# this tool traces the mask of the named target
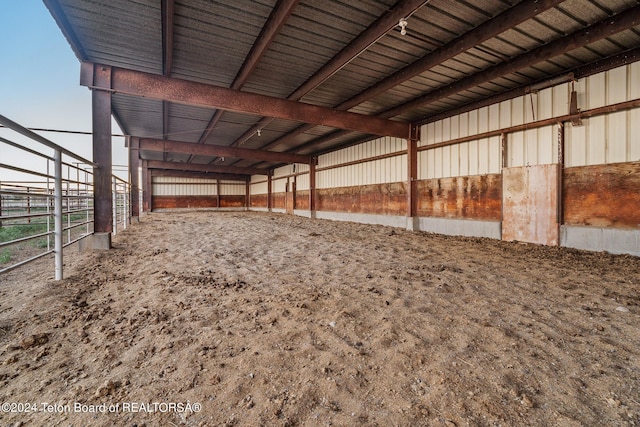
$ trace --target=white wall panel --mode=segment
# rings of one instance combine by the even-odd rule
[[[606,73],[600,73],[586,78],[586,96],[587,102],[585,108],[590,109],[601,107],[606,105]],[[585,104],[579,104],[579,106]]]
[[[154,195],[161,196],[189,196],[212,195],[216,195],[217,187],[215,179],[184,178],[172,177],[152,177],[152,191]]]
[[[252,183],[250,188],[250,192],[252,195],[256,195],[267,194],[268,192],[268,183],[266,182],[262,182],[258,183]]]
[[[551,90],[553,99],[552,102],[553,106],[552,115],[554,117],[561,116],[569,113],[570,93],[570,87],[567,83],[562,85],[559,85],[549,89],[545,89],[545,91]]]
[[[296,178],[296,189],[299,191],[309,190],[310,186],[310,176],[307,172],[307,174],[299,175]]]
[[[246,195],[246,186],[244,182],[232,181],[221,181],[220,188],[220,195]]]
[[[628,118],[627,120],[628,112],[617,112],[607,116],[607,136],[606,140],[607,144],[606,163],[626,162],[627,158],[627,144],[630,139],[627,134],[628,127],[627,124]]]
[[[587,153],[587,165],[602,164],[606,162],[606,118],[603,116],[599,116],[583,121],[587,127],[587,137],[586,141]]]
[[[366,160],[361,163],[319,171],[316,180],[317,188],[329,188],[375,184],[396,182],[406,180],[406,165],[401,164],[406,162],[406,155],[368,161],[366,159],[378,156],[389,154],[406,150],[406,140],[398,138],[385,137],[319,156],[317,168],[321,169],[325,167],[335,166],[346,163]]]
[[[272,179],[272,192],[274,193],[285,192],[286,190],[287,178],[282,178],[284,179]]]

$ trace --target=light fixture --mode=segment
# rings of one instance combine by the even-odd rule
[[[260,137],[261,135],[261,129],[257,129],[257,136]]]
[[[401,18],[399,21],[398,25],[399,25],[401,29],[400,33],[404,36],[407,32],[406,28],[408,24],[406,18]]]

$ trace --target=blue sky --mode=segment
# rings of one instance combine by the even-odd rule
[[[79,85],[80,63],[46,7],[40,0],[0,0],[0,113],[26,127],[83,131],[91,131],[91,91]],[[39,134],[91,160],[91,136],[79,136],[64,134],[44,132]],[[127,158],[123,138],[113,138],[113,165],[126,164]],[[15,163],[17,156],[0,143],[0,163]],[[23,141],[5,129],[0,129],[0,135],[16,142]],[[113,134],[121,133],[114,121]],[[0,169],[0,175],[7,174]]]

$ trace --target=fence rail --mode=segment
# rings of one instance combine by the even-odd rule
[[[0,137],[0,150],[3,154],[0,166],[0,274],[34,261],[54,253],[55,280],[63,278],[63,249],[93,233],[94,212],[93,169],[94,163],[30,131],[0,114],[0,123],[15,132],[22,142]],[[114,175],[112,179],[113,185],[113,233],[125,228],[130,220],[129,183]],[[46,154],[53,149],[53,155]],[[12,179],[1,179],[8,176]]]

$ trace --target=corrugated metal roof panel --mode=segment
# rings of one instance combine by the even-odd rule
[[[516,0],[432,0],[408,17],[407,35],[402,36],[397,25],[303,98],[304,102],[331,107],[340,104],[511,8],[526,4]],[[242,90],[284,98],[288,96],[373,23],[399,3],[394,0],[301,0],[256,66]],[[638,0],[566,0],[560,4],[440,63],[352,108],[355,113],[376,114],[488,69],[616,14],[638,8]],[[279,0],[175,0],[174,11],[172,77],[228,87],[232,84]],[[58,2],[90,61],[161,74],[163,62],[161,1],[150,0],[98,2],[94,0],[46,0]],[[527,67],[492,79],[397,116],[396,120],[417,121],[429,116],[564,72],[640,45],[640,28],[635,28],[590,43],[553,58],[543,58]],[[196,143],[215,112],[215,109],[168,104],[168,123],[163,124],[163,102],[114,94],[113,109],[132,135],[144,137],[163,137]],[[284,120],[273,120],[261,130],[261,137],[252,137],[241,145],[246,148],[259,149],[268,145],[275,152],[304,146],[306,154],[366,138],[366,134],[351,132],[329,140],[335,129],[318,125],[278,146],[270,143],[295,130],[301,123]],[[205,142],[231,146],[260,120],[260,116],[225,112]],[[146,158],[162,158],[162,153],[143,153]],[[210,162],[211,157],[195,157],[194,162]],[[188,156],[170,155],[171,159],[185,161]],[[308,148],[317,137],[324,141]],[[249,161],[237,164],[250,165],[256,163]]]

